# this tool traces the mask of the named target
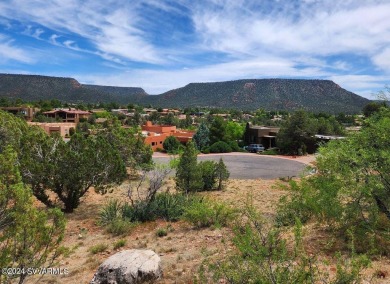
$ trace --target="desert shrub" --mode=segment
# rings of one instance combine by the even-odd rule
[[[157,209],[156,212],[157,217],[162,218],[168,221],[175,221],[179,220],[185,209],[188,204],[192,202],[193,197],[188,195],[188,197],[182,194],[177,194],[161,193],[158,194],[153,202],[156,204],[155,208]]]
[[[210,146],[210,152],[213,153],[227,153],[232,152],[232,149],[230,145],[223,141],[220,141],[216,142]]]
[[[298,219],[295,222],[293,247],[288,246],[286,241],[281,235],[281,231],[274,227],[261,216],[251,204],[246,206],[241,215],[237,220],[233,230],[234,235],[232,240],[235,247],[231,254],[221,260],[216,260],[206,261],[207,265],[202,265],[198,279],[205,280],[205,272],[211,272],[213,280],[217,282],[222,280],[226,283],[346,283],[359,283],[362,269],[368,266],[369,262],[367,258],[363,256],[356,257],[353,253],[351,258],[342,257],[338,253],[337,258],[336,276],[332,276],[320,269],[327,265],[318,261],[313,256],[309,256],[306,252],[303,245],[302,226]]]
[[[313,216],[315,209],[314,209],[316,205],[313,198],[310,197],[311,191],[309,186],[304,185],[304,181],[300,186],[297,182],[290,180],[287,188],[293,192],[290,196],[285,196],[281,197],[277,208],[276,223],[277,226],[287,226],[294,225],[297,218],[302,222],[305,223]]]
[[[119,201],[115,199],[111,200],[110,200],[104,205],[99,214],[99,223],[102,225],[106,225],[108,224],[117,218],[122,216],[122,203]]]
[[[302,180],[300,184],[296,185],[290,197],[283,201],[278,219],[280,223],[285,225],[293,222],[293,216],[299,216],[304,222],[311,217],[317,221],[325,224],[338,236],[347,236],[340,239],[346,245],[350,240],[349,231],[353,233],[356,252],[369,254],[390,255],[390,146],[389,142],[390,136],[390,110],[383,109],[365,121],[361,131],[351,135],[344,139],[330,142],[320,147],[316,163],[318,173]]]
[[[126,203],[123,207],[123,216],[133,222],[143,222],[152,221],[156,219],[157,217],[155,213],[156,209],[156,203],[152,201],[153,202],[147,202],[143,200],[139,200],[141,201],[136,201],[133,205],[127,204]]]
[[[197,198],[199,199],[194,199],[192,203],[186,208],[183,214],[183,220],[184,220],[192,224],[195,228],[200,228],[213,226],[218,227],[226,226],[230,221],[232,221],[236,213],[232,208],[223,203],[218,203],[205,198]]]
[[[132,205],[128,203],[121,204],[119,210],[119,214],[121,218],[130,222],[144,222],[153,221],[160,218],[169,221],[175,221],[179,220],[184,211],[184,210],[191,201],[197,197],[191,196],[186,196],[182,194],[158,193],[152,201],[139,200],[135,201]]]
[[[237,152],[241,151],[242,150],[239,146],[237,142],[238,141],[229,141],[228,144],[230,147],[232,151]]]
[[[105,226],[107,232],[115,236],[119,236],[121,235],[128,234],[136,224],[133,223],[126,219],[118,218],[117,218],[113,220]]]
[[[119,240],[113,244],[113,248],[116,249],[118,249],[125,246],[127,242],[125,239],[121,239]]]
[[[106,250],[107,250],[108,246],[107,244],[99,243],[101,244],[97,244],[89,248],[89,252],[92,252],[90,253],[95,254],[103,252]]]
[[[107,232],[116,236],[125,234],[129,233],[136,224],[132,223],[132,219],[127,218],[123,211],[127,209],[127,203],[123,203],[115,199],[108,201],[103,207],[100,212],[99,219],[99,224],[105,228]]]
[[[167,229],[163,228],[159,228],[156,232],[156,236],[158,237],[162,237],[167,236],[168,232]]]

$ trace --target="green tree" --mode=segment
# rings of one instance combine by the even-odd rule
[[[27,132],[29,128],[27,124],[24,120],[20,119],[9,113],[0,110],[0,154],[4,148],[9,145],[16,150],[20,147],[20,141],[24,136]]]
[[[371,102],[364,106],[363,111],[363,115],[364,113],[365,117],[368,117],[372,115],[377,112],[379,112],[382,107],[386,107],[387,106],[385,102],[383,103],[373,102]]]
[[[158,124],[160,121],[161,115],[157,112],[153,112],[149,115],[148,120],[150,121],[154,124]]]
[[[55,192],[58,197],[64,204],[64,212],[71,212],[78,207],[81,198],[93,186],[96,191],[105,192],[106,188],[119,183],[126,177],[126,171],[125,166],[117,150],[104,138],[99,136],[85,138],[80,135],[73,135],[68,143],[56,151],[56,158],[54,175],[51,184],[51,190]]]
[[[176,186],[181,190],[188,194],[188,193],[196,191],[203,187],[202,183],[202,179],[201,172],[197,164],[197,151],[195,146],[193,142],[189,141],[180,157],[176,172]]]
[[[111,103],[107,103],[105,106],[105,108],[107,111],[111,111],[113,109],[119,109],[120,105],[118,103],[114,102],[109,102]]]
[[[339,113],[336,117],[336,119],[340,124],[353,125],[355,122],[355,116],[353,115],[346,115],[343,113]]]
[[[235,109],[231,109],[230,111],[229,109],[230,116],[232,119],[241,120],[242,118],[243,112],[240,110]]]
[[[283,153],[296,155],[301,154],[305,154],[308,148],[312,148],[315,142],[314,137],[317,131],[316,126],[310,118],[307,112],[301,110],[295,112],[292,116],[288,118],[286,122],[281,128],[277,136],[277,144]]]
[[[362,131],[344,140],[330,143],[319,150],[321,154],[318,159],[318,167],[322,178],[333,180],[339,190],[339,194],[347,194],[349,198],[355,197],[349,201],[353,204],[360,203],[359,207],[351,206],[347,206],[351,209],[361,208],[362,212],[355,212],[358,216],[361,214],[380,212],[386,216],[390,221],[390,114],[390,110],[383,110],[366,121]]]
[[[30,186],[35,197],[44,204],[49,207],[54,207],[55,205],[49,195],[48,191],[52,188],[50,184],[51,184],[53,176],[57,167],[57,159],[56,154],[59,147],[66,147],[65,143],[59,135],[54,135],[50,137],[38,127],[33,127],[24,133],[24,135],[20,142],[20,145],[18,150],[20,165],[20,169],[23,180],[24,183]]]
[[[145,169],[150,167],[152,163],[152,154],[153,152],[149,145],[144,144],[144,139],[141,134],[138,130],[138,128],[124,128],[118,124],[114,124],[110,126],[105,130],[99,133],[102,136],[111,144],[111,146],[118,150],[122,159],[127,167],[134,171],[138,169]]]
[[[236,122],[230,121],[229,120],[226,124],[224,139],[224,141],[228,142],[235,141],[237,142],[242,139],[244,135],[245,127],[242,125]]]
[[[0,106],[3,107],[7,107],[11,106],[11,103],[8,98],[0,98]]]
[[[186,114],[186,116],[185,120],[180,120],[179,126],[181,127],[179,128],[187,129],[191,127],[192,125],[192,118],[190,114]]]
[[[176,153],[179,149],[181,146],[181,144],[178,139],[174,136],[169,136],[164,140],[163,144],[163,148],[169,153]]]
[[[3,267],[17,268],[21,271],[25,270],[22,274],[12,276],[4,274],[0,274],[0,282],[8,283],[10,277],[19,277],[19,283],[23,283],[28,276],[27,269],[33,267],[44,267],[51,266],[53,262],[60,254],[60,250],[59,245],[63,238],[63,234],[65,229],[65,219],[62,213],[59,209],[51,209],[46,211],[40,210],[34,207],[32,197],[31,190],[22,183],[20,174],[17,166],[17,154],[8,146],[0,156],[0,266]]]
[[[163,123],[166,125],[178,125],[178,120],[173,113],[171,113],[171,112],[167,114],[163,119]]]
[[[78,207],[81,197],[93,186],[96,191],[105,192],[105,189],[115,183],[120,183],[126,176],[126,169],[118,151],[102,136],[92,136],[86,137],[80,134],[74,134],[68,143],[63,142],[61,138],[57,137],[44,137],[37,135],[39,138],[31,139],[27,139],[22,151],[21,162],[23,179],[26,183],[31,185],[34,194],[38,199],[49,207],[53,207],[55,204],[49,193],[51,191],[55,193],[59,200],[63,203],[65,212],[71,212]]]
[[[137,126],[141,124],[143,120],[140,114],[141,113],[137,111],[136,110],[132,119],[133,122],[135,126]]]
[[[128,111],[132,111],[134,108],[135,107],[134,104],[130,103],[127,105],[127,107]]]
[[[49,207],[54,207],[56,197],[63,203],[65,212],[72,212],[78,205],[81,197],[92,187],[99,191],[104,192],[106,188],[123,180],[126,176],[125,164],[134,167],[151,163],[151,149],[144,144],[141,136],[132,132],[121,128],[114,122],[112,126],[113,131],[101,132],[97,135],[85,136],[77,133],[72,136],[69,142],[65,143],[60,136],[47,136],[45,132],[38,127],[29,127],[26,122],[4,112],[0,112],[0,153],[8,145],[17,151],[23,183],[30,185],[34,196]],[[55,192],[54,197],[50,192]]]
[[[215,169],[215,174],[217,179],[218,185],[217,189],[221,191],[224,187],[225,182],[227,181],[230,175],[230,174],[225,164],[224,163],[222,158],[221,157]]]
[[[216,186],[217,180],[216,171],[217,163],[213,161],[202,161],[200,162],[199,162],[197,166],[198,166],[201,172],[203,186],[202,190],[211,190],[215,189],[215,184]]]
[[[372,253],[390,254],[390,142],[390,110],[384,109],[367,119],[360,133],[356,133],[345,139],[330,142],[320,148],[317,163],[318,174],[305,180],[298,186],[290,201],[284,207],[289,209],[283,212],[285,216],[304,216],[306,220],[314,216],[330,225],[334,229],[347,236],[354,235],[356,250]]]
[[[223,141],[219,141],[211,145],[209,149],[211,153],[227,153],[232,152],[232,147],[227,143]]]
[[[328,135],[332,134],[333,131],[332,126],[329,122],[328,119],[324,118],[325,117],[320,117],[317,122],[317,134]]]
[[[209,138],[210,132],[206,124],[205,123],[201,123],[197,131],[193,137],[193,141],[194,141],[196,146],[198,150],[201,150],[208,146],[209,146],[210,139]]]
[[[226,125],[226,123],[221,116],[217,116],[215,117],[214,117],[210,127],[210,144],[213,144],[219,141],[225,141]]]

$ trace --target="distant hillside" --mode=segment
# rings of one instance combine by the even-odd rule
[[[20,75],[0,74],[0,96],[12,99],[20,98],[27,101],[57,99],[66,102],[83,102],[87,103],[110,102],[117,102],[121,104],[134,103],[144,105],[151,105],[155,107],[211,107],[232,108],[252,110],[260,108],[268,110],[292,110],[303,109],[314,112],[345,113],[357,113],[370,101],[344,89],[333,82],[328,80],[277,79],[260,79],[205,83],[192,83],[180,88],[169,91],[160,95],[148,95],[142,88],[89,85],[81,85],[76,79],[31,75]]]
[[[340,113],[338,112],[350,113],[359,112],[363,106],[367,104],[369,100],[359,96],[342,88],[333,82],[328,80],[275,79],[254,79],[252,80],[240,80],[223,82],[205,83],[193,83],[189,84],[184,87],[172,90],[157,96],[149,96],[144,99],[145,102],[154,106],[169,107],[187,107],[191,106],[233,108],[246,109],[251,110],[261,108],[269,110],[292,110],[303,109],[315,112],[319,112]]]
[[[128,103],[130,102],[135,103],[139,103],[148,95],[145,91],[145,90],[139,87],[124,87],[106,86],[94,85],[82,84],[83,87],[93,90],[106,93],[114,96],[116,101],[120,103]]]
[[[108,102],[116,102],[126,104],[130,102],[139,102],[144,96],[148,96],[142,88],[122,87],[117,87],[90,85],[83,85],[73,78],[68,78],[32,75],[24,75],[0,74],[0,97],[11,99],[15,99],[19,98],[28,101],[32,101],[56,99],[65,102],[72,102],[76,103],[81,102],[89,103]]]

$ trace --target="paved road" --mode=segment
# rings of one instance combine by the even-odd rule
[[[222,157],[230,173],[230,178],[239,179],[275,179],[280,177],[295,176],[300,176],[306,166],[305,164],[297,161],[281,158],[251,154],[246,154],[233,153],[235,154],[202,155],[198,156],[198,161],[210,160],[217,161]],[[153,160],[158,163],[167,163],[170,158],[161,156],[154,156]]]

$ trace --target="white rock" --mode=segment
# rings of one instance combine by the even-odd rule
[[[130,284],[149,283],[158,279],[162,276],[161,261],[160,257],[156,253],[151,250],[143,250],[134,249],[130,250],[125,250],[115,254],[110,257],[101,264],[90,283],[91,284]]]

